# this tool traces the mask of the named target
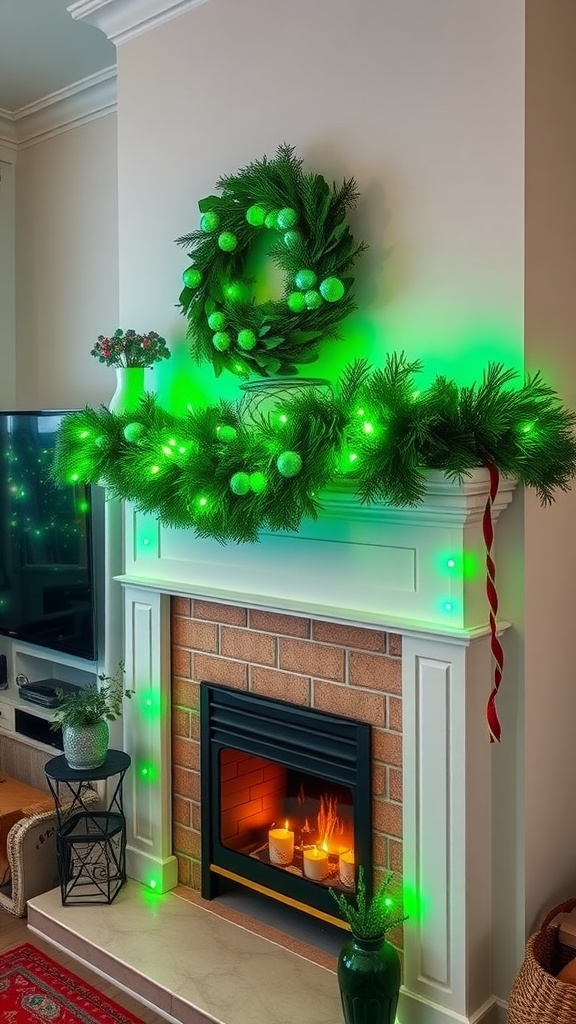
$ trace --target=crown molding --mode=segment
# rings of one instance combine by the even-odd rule
[[[100,29],[116,46],[126,42],[208,1],[209,0],[78,0],[66,9],[75,20],[84,20]]]
[[[14,119],[14,114],[1,108],[0,110],[0,158],[9,162],[15,162],[15,158],[17,149],[17,134]]]
[[[116,67],[112,66],[77,82],[13,112],[0,111],[0,144],[15,150],[25,149],[35,144],[109,114],[116,110]]]

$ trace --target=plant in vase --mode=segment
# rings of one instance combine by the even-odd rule
[[[135,412],[144,393],[144,370],[169,357],[170,353],[165,339],[153,331],[138,335],[133,329],[125,331],[119,328],[110,336],[100,335],[90,352],[98,361],[116,369],[117,381],[116,390],[108,406],[109,410],[118,414]]]
[[[123,697],[131,698],[133,692],[124,686],[125,670],[124,665],[121,661],[112,677],[101,673],[98,677],[100,685],[94,688],[82,688],[72,691],[55,690],[60,703],[55,711],[51,728],[55,730],[61,727],[65,757],[70,767],[77,770],[93,769],[101,766],[106,758],[109,740],[109,729],[108,722],[116,720],[122,713]]]
[[[386,933],[406,919],[399,904],[390,891],[394,876],[391,871],[386,874],[372,897],[368,897],[363,867],[359,866],[355,900],[331,889],[331,893],[337,904],[342,918],[349,924],[352,935],[341,950],[338,961],[338,978],[345,1024],[395,1024],[401,980],[401,968],[399,956],[395,948],[386,938]]]

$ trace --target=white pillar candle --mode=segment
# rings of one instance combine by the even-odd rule
[[[340,854],[339,859],[339,875],[341,883],[348,888],[353,889],[355,886],[355,870],[354,853],[351,849]]]
[[[276,828],[269,830],[268,836],[269,854],[270,860],[273,864],[284,866],[291,864],[293,860],[294,852],[294,832],[290,830],[287,828]]]
[[[303,861],[304,875],[309,879],[315,881],[321,881],[327,877],[329,869],[328,864],[328,853],[324,850],[315,847],[303,851]]]

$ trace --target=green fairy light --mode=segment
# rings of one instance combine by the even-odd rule
[[[363,428],[366,434],[372,434],[374,431],[374,427],[372,423],[365,421],[363,424]]]
[[[160,471],[160,467],[157,465],[153,465],[150,467],[150,471],[152,475],[157,475]]]
[[[454,559],[453,558],[449,558],[446,563],[448,568],[451,569],[455,567],[456,563]]]

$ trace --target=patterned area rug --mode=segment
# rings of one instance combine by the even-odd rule
[[[140,1020],[30,944],[24,944],[0,955],[0,1021],[4,1024],[42,1024],[49,1021],[58,1024],[143,1024]]]

